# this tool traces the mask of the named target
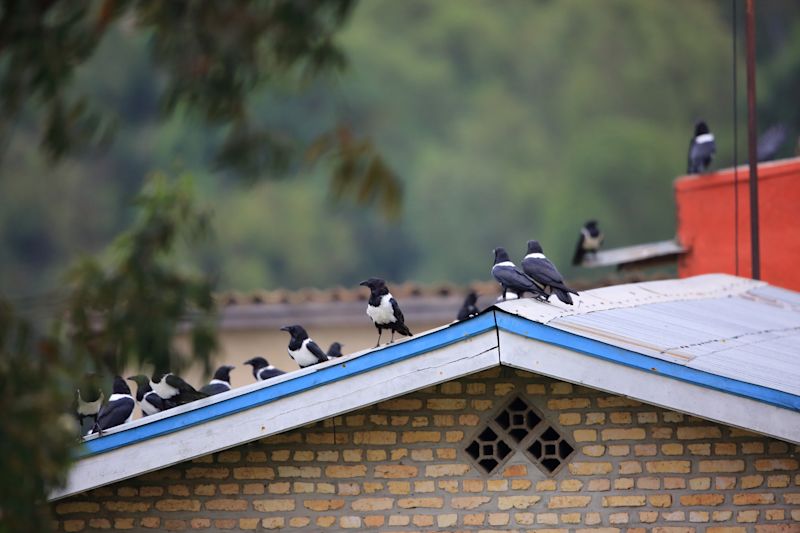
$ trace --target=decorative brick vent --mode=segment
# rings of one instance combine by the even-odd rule
[[[548,476],[554,475],[576,450],[559,430],[545,420],[542,414],[520,396],[516,396],[495,414],[475,436],[465,450],[476,466],[484,473],[491,474],[512,456],[515,449],[523,450],[531,461]]]

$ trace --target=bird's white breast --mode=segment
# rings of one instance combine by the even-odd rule
[[[144,396],[140,405],[143,412],[149,416],[161,411],[153,404],[149,402],[148,397],[149,394],[155,394],[151,392]]]
[[[584,238],[582,246],[584,250],[596,250],[600,247],[602,240],[602,232],[595,237],[593,237],[587,229],[583,228],[582,227],[581,232]]]
[[[311,340],[310,338],[303,340],[301,347],[296,350],[288,350],[289,355],[297,362],[299,366],[304,367],[316,364],[318,361],[317,357],[308,349],[307,345]]]
[[[714,135],[711,133],[705,133],[707,134],[702,134],[695,137],[695,142],[698,144],[702,144],[712,142],[714,142]]]
[[[171,398],[179,393],[178,389],[167,384],[166,381],[166,376],[164,376],[159,383],[155,383],[151,380],[150,382],[151,388],[155,393],[163,399],[167,399]]]
[[[77,412],[81,415],[85,416],[96,415],[101,407],[104,400],[104,396],[102,392],[101,393],[97,400],[91,402],[87,402],[82,399],[80,395],[80,391],[78,391],[78,407]]]
[[[542,253],[533,253],[526,255],[524,259],[546,259],[546,256]]]
[[[386,324],[396,322],[396,318],[391,303],[392,295],[389,293],[382,296],[379,306],[372,306],[368,304],[367,311],[368,316],[377,324]]]

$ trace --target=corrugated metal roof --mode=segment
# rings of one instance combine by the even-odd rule
[[[574,306],[542,303],[531,300],[517,300],[498,304],[499,309],[555,328],[690,368],[800,396],[800,294],[754,281],[722,274],[713,274],[682,280],[648,282],[630,286],[611,287],[587,291],[576,298]]]

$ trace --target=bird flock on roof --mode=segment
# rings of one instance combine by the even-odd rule
[[[130,387],[120,375],[114,378],[112,394],[104,405],[102,391],[96,400],[86,401],[77,390],[76,414],[81,422],[87,417],[95,421],[88,434],[98,434],[132,420],[136,404],[139,404],[143,416],[148,416],[231,390],[230,373],[235,367],[228,365],[218,367],[212,379],[198,390],[180,377],[170,372],[157,372],[149,377],[143,374],[132,375],[126,379],[136,384],[136,396],[132,395]],[[552,294],[566,304],[573,304],[570,294],[579,294],[566,285],[561,274],[545,255],[538,241],[530,240],[520,269],[511,262],[504,248],[494,249],[495,259],[492,274],[502,287],[504,298],[521,297],[529,292],[538,300],[547,302]],[[370,290],[366,311],[378,333],[376,347],[379,347],[384,330],[389,330],[391,337],[387,344],[393,343],[395,334],[411,337],[412,333],[406,323],[402,310],[383,279],[372,277],[359,284]],[[297,324],[281,327],[290,335],[287,350],[288,354],[301,369],[342,357],[342,343],[333,342],[326,353],[311,337],[303,326]],[[243,362],[252,368],[252,375],[257,382],[271,380],[286,373],[271,364],[266,358],[258,356]],[[458,321],[478,315],[477,296],[474,292],[469,295],[458,315]],[[594,240],[587,245],[583,237],[577,245],[586,253],[592,253],[592,246],[603,240],[595,235]]]
[[[173,373],[156,373],[149,377],[140,373],[126,379],[137,384],[135,398],[124,378],[117,375],[114,379],[112,393],[106,402],[102,391],[95,391],[94,399],[85,400],[79,389],[76,394],[75,412],[81,426],[87,417],[95,422],[88,434],[98,433],[131,421],[137,402],[144,417],[231,390],[230,376],[233,366],[225,365],[218,368],[209,382],[198,390]],[[548,302],[553,295],[563,304],[574,305],[572,295],[578,295],[577,291],[569,287],[555,265],[546,256],[538,240],[530,240],[520,266],[513,263],[504,247],[495,248],[491,275],[501,285],[502,293],[498,300],[520,299],[529,293],[535,301]],[[411,337],[412,333],[406,324],[404,315],[384,280],[375,276],[359,283],[370,290],[366,312],[377,330],[378,336],[375,348],[379,347],[384,329],[391,333],[389,344],[393,343],[395,334]],[[327,352],[323,351],[302,325],[289,325],[280,329],[289,333],[288,354],[301,369],[342,357],[342,343],[332,342]],[[704,120],[696,123],[689,147],[687,172],[691,174],[706,172],[716,151],[715,137]],[[571,263],[577,266],[598,252],[604,238],[596,220],[588,220],[581,229]],[[759,161],[773,157],[785,140],[786,128],[779,124],[766,132],[758,151]],[[243,362],[252,368],[252,375],[257,382],[267,381],[286,374],[259,355]],[[478,294],[470,292],[456,315],[459,322],[480,314],[477,304]]]

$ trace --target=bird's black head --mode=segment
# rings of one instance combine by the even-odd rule
[[[146,393],[152,390],[150,386],[149,378],[144,375],[140,374],[126,378],[127,380],[135,382],[137,386],[137,390],[136,397],[137,401],[141,401]]]
[[[342,344],[338,342],[333,342],[330,346],[330,351],[337,352],[341,352]]]
[[[509,256],[506,250],[502,247],[498,247],[494,249],[494,265],[505,261],[510,261]]]
[[[695,134],[694,132],[695,137],[699,135],[706,134],[710,132],[710,130],[708,126],[705,121],[701,120],[700,120],[696,122],[695,127]]]
[[[244,364],[252,366],[256,370],[269,366],[269,362],[265,358],[261,357],[254,357],[244,362]]]
[[[477,300],[477,295],[475,291],[471,291],[467,296],[465,300],[465,304],[468,305],[474,306],[476,304]]]
[[[527,252],[528,254],[537,253],[543,253],[543,250],[540,244],[537,240],[529,240],[527,243]]]
[[[131,376],[125,379],[135,382],[139,388],[142,388],[149,385],[149,378],[142,374]]]
[[[293,325],[289,326],[281,327],[281,331],[285,331],[289,332],[293,339],[296,339],[301,341],[307,339],[308,335],[306,331],[302,326],[298,325]]]
[[[229,365],[223,365],[218,368],[215,372],[213,378],[214,379],[225,381],[229,383],[230,381],[230,371],[236,367]]]
[[[113,384],[113,388],[112,390],[114,394],[125,394],[130,395],[131,391],[124,379],[120,376],[115,376]]]
[[[372,277],[368,279],[359,283],[359,285],[364,286],[370,288],[372,294],[384,294],[389,292],[384,279]]]
[[[585,223],[584,227],[588,230],[592,230],[597,228],[598,224],[599,223],[595,220],[590,220]]]

